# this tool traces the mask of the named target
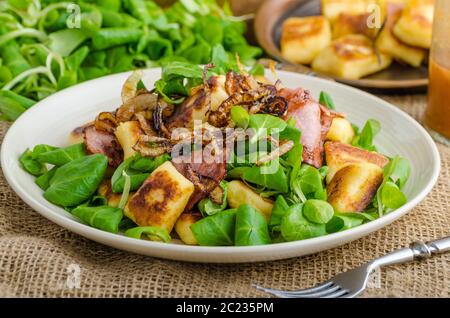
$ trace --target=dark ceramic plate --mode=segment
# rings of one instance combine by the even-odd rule
[[[260,7],[256,14],[254,25],[256,37],[259,43],[271,57],[285,64],[292,64],[284,59],[280,50],[281,27],[286,18],[296,16],[303,16],[320,15],[320,0],[266,0]],[[340,82],[353,86],[370,90],[386,92],[420,92],[425,91],[428,84],[428,70],[425,65],[419,68],[415,68],[394,62],[389,68],[358,80],[349,80],[335,77],[331,77]],[[297,71],[318,76],[330,77],[331,76],[315,73],[308,66],[298,65],[296,67]]]

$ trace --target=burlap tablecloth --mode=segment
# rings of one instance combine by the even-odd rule
[[[2,173],[0,177],[0,296],[37,297],[231,297],[258,297],[266,295],[251,287],[251,283],[282,288],[296,288],[309,286],[327,279],[334,274],[354,267],[394,249],[405,246],[416,239],[427,240],[450,235],[450,148],[439,145],[442,162],[442,171],[438,182],[431,194],[415,209],[391,225],[371,235],[340,247],[305,257],[266,263],[228,265],[194,264],[156,259],[121,251],[87,240],[52,223],[27,206],[8,186]],[[373,279],[363,297],[450,297],[450,254],[443,254],[424,261],[391,267],[374,274]],[[384,97],[419,119],[426,101],[423,94],[399,97]],[[9,125],[0,123],[0,136],[3,137]],[[79,267],[79,281],[70,280]]]

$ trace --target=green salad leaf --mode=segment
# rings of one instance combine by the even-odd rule
[[[326,225],[326,232],[330,234],[349,229],[353,228],[362,224],[364,221],[362,218],[347,216],[343,214],[339,215],[335,215]]]
[[[375,200],[379,216],[381,216],[389,210],[399,208],[407,202],[407,198],[401,189],[408,179],[410,174],[410,167],[409,163],[406,159],[396,155],[394,158],[390,160],[389,164],[385,166],[383,172],[384,176],[383,181],[377,191]]]
[[[11,1],[4,2],[0,9],[0,120],[13,121],[36,102],[60,90],[84,81],[109,74],[156,66],[165,66],[169,61],[197,65],[215,63],[210,72],[220,74],[237,67],[236,53],[245,65],[252,65],[262,53],[262,49],[250,46],[245,38],[246,27],[244,19],[232,17],[228,5],[222,6],[215,1],[190,0],[176,1],[171,4],[158,5],[154,1],[134,0],[101,0],[97,1],[83,0],[73,1],[81,9],[78,15],[68,11],[68,2],[46,1]],[[165,77],[156,84],[156,89],[169,101],[179,103],[187,96],[189,88],[201,82],[201,69],[196,70],[192,66],[168,70],[169,78]],[[259,65],[250,72],[259,74],[264,71]]]
[[[37,160],[33,158],[33,152],[28,149],[24,151],[24,153],[19,157],[19,161],[20,163],[22,168],[29,173],[35,176],[39,176],[42,175],[47,172],[47,169],[45,165]]]
[[[289,208],[289,206],[283,196],[279,195],[278,195],[276,199],[272,210],[271,217],[269,222],[269,226],[273,228],[274,227],[278,227],[281,223],[281,221],[284,216]]]
[[[134,170],[136,170],[142,172],[147,172],[151,173],[152,172],[161,165],[165,162],[170,160],[171,158],[169,154],[164,154],[153,158],[151,157],[143,157],[138,153],[132,158],[134,158],[131,162],[129,167]]]
[[[267,136],[273,133],[280,133],[286,128],[287,124],[284,120],[278,117],[266,114],[254,114],[256,115],[251,115],[249,119],[249,123],[248,127],[254,129],[254,134],[252,137],[251,142],[256,142],[261,137]]]
[[[164,229],[159,227],[153,226],[145,226],[141,227],[136,227],[126,230],[124,234],[129,237],[131,237],[137,239],[141,239],[142,235],[147,235],[148,238],[153,241],[159,241],[167,243],[171,241],[171,238],[168,232]]]
[[[12,91],[8,91],[2,90],[0,93],[0,120],[13,121],[19,117],[22,113],[35,104],[35,101],[23,96],[19,95]],[[0,78],[2,72],[12,75],[7,67],[3,66],[0,70]],[[2,78],[5,79],[4,83],[8,82],[8,78]],[[1,78],[0,81],[0,88],[1,86]]]
[[[109,232],[113,233],[117,233],[119,229],[119,225],[123,217],[122,210],[120,209],[107,206],[96,206],[92,207],[88,206],[79,206],[71,211],[72,214],[79,218],[92,227],[100,229]]]
[[[288,181],[287,176],[282,167],[277,159],[276,159],[262,166],[256,166],[246,167],[242,169],[242,173],[241,178],[246,181],[250,182],[268,189],[279,191],[284,193],[289,191],[288,185]]]
[[[326,224],[332,219],[334,214],[334,210],[332,206],[327,201],[311,199],[306,201],[303,206],[302,212],[305,218],[311,222],[319,224]]]
[[[230,246],[234,245],[234,241],[236,217],[236,210],[232,209],[233,210],[226,210],[204,218],[191,225],[191,230],[199,245],[204,246]]]
[[[52,203],[65,207],[71,207],[76,206],[89,199],[96,191],[104,177],[108,164],[108,160],[106,156],[100,154],[96,154],[79,158],[69,162],[56,170],[55,175],[51,178],[48,189],[44,193],[45,198]]]
[[[237,210],[236,215],[235,238],[235,246],[243,246],[262,245],[271,243],[271,239],[269,234],[268,227],[266,220],[262,213],[257,210],[251,206],[247,204],[242,204]]]
[[[319,103],[324,106],[332,110],[336,110],[335,105],[330,95],[324,91],[321,91],[319,98]]]
[[[250,117],[247,111],[241,106],[233,106],[230,111],[231,117],[236,126],[240,128],[246,129],[249,125]]]
[[[153,158],[147,157],[142,157],[138,152],[137,154],[123,161],[116,169],[111,179],[112,191],[115,193],[122,193],[124,188],[125,182],[124,172],[129,176],[130,180],[130,191],[134,191],[138,189],[153,171],[167,160],[170,160],[170,156],[166,154]]]
[[[388,208],[389,209],[396,209],[402,206],[407,202],[407,198],[395,183],[388,181],[383,185],[383,186],[381,190],[381,201],[384,207]]]
[[[306,219],[303,214],[303,204],[296,204],[291,206],[285,215],[282,219],[280,228],[281,234],[286,241],[290,241],[301,240],[326,235],[326,225],[311,222]]]
[[[54,166],[56,167],[54,167],[46,172],[35,179],[35,183],[43,190],[47,190],[50,185],[50,181],[53,177],[55,174],[58,167]]]
[[[39,145],[35,146],[33,152],[37,160],[43,163],[51,164],[57,166],[61,166],[73,160],[86,156],[85,146],[84,143],[79,143],[63,148],[57,148],[46,145]]]
[[[357,134],[354,138],[352,142],[352,145],[364,149],[371,151],[376,151],[376,147],[374,145],[374,139],[381,129],[381,125],[378,120],[373,119],[369,119],[364,126],[360,134]]]

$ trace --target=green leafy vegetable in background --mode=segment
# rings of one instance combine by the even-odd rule
[[[71,211],[72,214],[79,218],[92,227],[100,229],[109,232],[113,233],[117,233],[119,229],[119,225],[122,219],[123,214],[121,209],[111,207],[107,206],[97,206],[93,207],[87,206],[79,206]]]
[[[233,210],[226,210],[204,218],[191,225],[191,229],[194,236],[200,245],[207,246],[230,246],[234,245],[234,241],[236,217],[236,210],[232,209]]]
[[[0,120],[13,121],[19,117],[24,111],[34,105],[35,101],[28,98],[20,95],[12,91],[2,90],[0,92]],[[1,76],[1,72],[10,72],[6,66],[0,67],[0,78]],[[2,82],[0,80],[0,87],[2,86]]]
[[[241,61],[249,66],[263,53],[260,48],[250,46],[244,36],[246,24],[238,17],[232,17],[227,6],[221,7],[213,0],[201,0],[177,1],[171,6],[164,9],[152,1],[137,0],[113,1],[103,1],[79,0],[71,2],[80,6],[81,12],[78,18],[75,13],[67,11],[69,2],[20,0],[21,1],[3,1],[0,7],[0,120],[13,121],[36,102],[52,94],[57,91],[84,81],[109,74],[140,68],[162,65],[175,61],[197,64],[215,63],[216,67],[210,71],[222,73],[236,66],[235,55],[239,54]],[[186,89],[201,79],[201,72],[175,74],[180,78],[189,78],[194,75],[187,87],[179,80],[169,81],[165,78],[157,84],[158,91],[163,92],[168,100],[181,101],[186,94]],[[256,66],[251,72],[262,74],[261,66]]]
[[[262,245],[271,243],[271,239],[269,234],[268,227],[265,217],[258,211],[251,206],[247,204],[242,204],[237,210],[236,215],[235,238],[235,246],[241,246]]]
[[[71,207],[76,206],[89,199],[95,192],[103,179],[108,164],[108,160],[106,156],[100,154],[96,154],[79,158],[72,161],[57,169],[55,175],[51,178],[49,187],[44,193],[44,197],[49,201],[57,205],[65,207]]]

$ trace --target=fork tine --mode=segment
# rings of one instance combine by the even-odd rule
[[[327,282],[315,287],[303,290],[294,291],[290,291],[276,290],[259,286],[254,286],[257,288],[278,297],[285,298],[313,298],[322,297],[334,294],[342,289],[339,285],[333,286],[333,282]]]
[[[339,298],[348,294],[348,291],[346,290],[338,290],[338,291],[331,294],[329,294],[323,297],[324,298]]]
[[[329,281],[327,281],[323,283],[309,288],[298,290],[292,291],[288,291],[275,289],[267,288],[254,284],[253,285],[254,288],[264,291],[268,293],[275,294],[291,293],[295,293],[299,295],[313,293],[313,292],[317,292],[325,288],[330,287],[333,283]]]
[[[285,298],[318,298],[325,297],[329,295],[333,294],[341,289],[341,287],[336,285],[337,286],[330,286],[329,288],[323,289],[317,292],[310,293],[306,293],[288,292],[280,293],[281,296]]]

